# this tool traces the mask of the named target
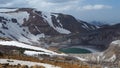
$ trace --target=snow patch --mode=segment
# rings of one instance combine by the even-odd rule
[[[70,34],[71,32],[63,28],[58,27],[54,28],[60,33],[65,34]]]
[[[40,52],[32,51],[27,51],[27,50],[23,53],[30,56],[37,56],[41,54],[51,55],[49,56],[53,55],[52,54],[44,52]]]
[[[75,57],[78,59],[82,61],[88,61],[86,59],[79,57]]]

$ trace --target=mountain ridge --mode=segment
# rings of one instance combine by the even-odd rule
[[[3,12],[2,10],[4,9],[0,9],[1,10],[0,15],[0,36],[3,37],[7,37],[12,39],[18,41],[35,45],[44,44],[41,46],[45,47],[44,46],[46,47],[46,43],[49,47],[49,45],[53,45],[52,43],[57,43],[53,46],[59,46],[62,44],[67,46],[68,45],[81,45],[88,46],[92,47],[96,49],[103,50],[109,47],[109,44],[113,41],[119,39],[120,35],[119,37],[120,32],[119,29],[119,24],[111,25],[107,26],[103,26],[99,28],[84,21],[76,19],[76,18],[71,15],[69,15],[61,13],[49,13],[41,11],[37,11],[36,9],[30,8],[23,8],[7,9],[5,7]]]
[[[21,8],[17,9],[9,9],[11,10],[4,9],[4,11],[2,12],[0,12],[0,16],[1,28],[3,30],[0,30],[1,36],[6,37],[12,38],[12,39],[24,42],[26,42],[21,40],[26,39],[27,41],[26,40],[27,44],[30,40],[31,43],[32,41],[35,42],[37,41],[38,43],[39,38],[44,37],[45,37],[45,35],[51,36],[62,35],[73,33],[80,32],[86,32],[90,30],[96,29],[95,26],[88,24],[87,24],[84,22],[80,22],[76,20],[73,16],[59,13],[48,13],[40,11],[36,11],[35,9],[27,8]],[[17,34],[18,34],[18,36],[14,36]],[[33,37],[35,39],[32,39]],[[19,39],[22,38],[24,39]],[[30,38],[31,36],[32,38]],[[10,29],[11,28],[13,29]],[[10,33],[11,32],[13,33]],[[14,33],[15,32],[17,33]]]

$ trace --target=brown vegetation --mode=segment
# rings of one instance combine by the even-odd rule
[[[19,65],[21,64],[15,65],[10,65],[7,63],[3,64],[0,64],[0,68],[46,68],[43,66],[39,66],[37,65],[29,67],[26,65]]]
[[[53,65],[58,66],[62,68],[89,68],[88,65],[84,65],[80,66],[82,65],[75,63],[70,63],[57,61],[48,60],[48,59],[39,60],[39,59],[34,57],[34,58],[29,56],[21,55],[5,55],[5,53],[2,57],[1,55],[0,58],[13,59],[21,60],[28,61],[36,62],[45,63]],[[43,68],[45,67],[41,67],[33,66],[30,68]],[[12,68],[14,68],[13,66]],[[23,66],[23,68],[24,68],[24,67]]]
[[[32,66],[29,68],[46,68],[42,66],[34,65],[36,66]]]

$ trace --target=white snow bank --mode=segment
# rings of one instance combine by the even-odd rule
[[[23,53],[30,56],[34,56],[40,54],[52,55],[53,54],[43,52],[39,52],[33,51],[27,51],[27,50]]]
[[[53,54],[46,52],[42,52],[30,51],[27,50],[23,53],[30,56],[36,56],[40,54],[44,54],[52,56]],[[58,55],[67,56],[66,54],[56,54]],[[54,55],[55,55],[55,54],[54,53]]]
[[[5,63],[9,63],[11,65],[15,65],[19,64],[24,65],[28,65],[29,67],[32,66],[36,65],[43,66],[46,68],[60,68],[60,67],[48,64],[35,62],[25,61],[19,60],[7,59],[0,59],[0,63],[3,63],[1,64]],[[8,62],[7,60],[14,61],[12,62]]]
[[[55,55],[64,55],[65,56],[67,54],[59,54],[55,52],[45,49],[39,47],[33,46],[26,44],[15,41],[4,41],[0,40],[0,43],[1,45],[14,46],[23,48],[35,50],[42,51],[44,52],[29,51],[25,51],[25,54],[30,55],[34,55],[37,54],[35,55],[40,54]]]
[[[78,59],[82,61],[86,61],[88,60],[80,57],[75,57]]]
[[[120,40],[115,40],[117,41],[114,41],[110,44],[119,44],[120,46]]]
[[[30,49],[43,51],[46,52],[53,54],[58,54],[52,51],[47,50],[39,47],[29,45],[15,41],[4,41],[0,40],[0,44],[3,45],[14,46],[24,48]]]

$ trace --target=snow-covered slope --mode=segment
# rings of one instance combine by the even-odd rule
[[[59,13],[48,13],[40,11],[35,10],[35,9],[30,8],[26,8],[10,9],[2,9],[4,8],[0,9],[0,37],[7,37],[12,39],[15,40],[27,43],[41,43],[39,42],[40,38],[44,38],[46,35],[49,36],[65,35],[73,33],[80,32],[88,31],[93,29],[93,30],[96,28],[92,28],[93,25],[88,24],[84,22],[80,22],[76,20],[73,16]],[[83,24],[85,25],[82,25]]]
[[[0,29],[1,27],[0,32],[0,36],[3,37],[9,37],[9,38],[23,42],[29,43],[34,42],[38,42],[39,38],[44,37],[44,34],[41,33],[41,34],[34,36],[36,35],[31,34],[29,30],[28,31],[28,27],[21,27],[24,22],[24,19],[27,20],[29,19],[29,13],[27,12],[17,12],[15,13],[0,13]]]

